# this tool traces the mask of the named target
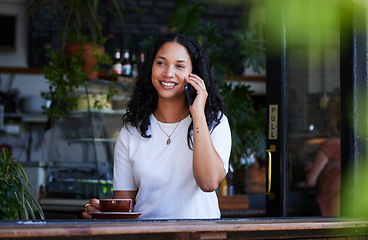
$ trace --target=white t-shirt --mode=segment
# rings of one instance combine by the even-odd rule
[[[121,130],[115,147],[114,160],[114,167],[113,190],[138,190],[134,210],[136,212],[142,212],[140,219],[204,219],[219,218],[220,214],[216,192],[205,192],[201,190],[194,179],[192,167],[193,155],[193,151],[188,147],[187,140],[187,134],[188,128],[192,120],[190,116],[182,120],[172,135],[170,145],[166,144],[168,138],[158,125],[156,118],[151,113],[150,120],[151,124],[148,128],[147,135],[151,135],[151,138],[143,138],[136,128],[129,126],[128,131],[125,126]],[[223,162],[226,173],[228,170],[228,165],[231,147],[231,134],[229,124],[226,116],[224,115],[219,125],[212,131],[211,136],[213,144]],[[169,135],[173,132],[178,123],[160,123],[161,128]]]

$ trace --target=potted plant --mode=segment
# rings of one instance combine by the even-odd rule
[[[76,93],[77,89],[85,84],[89,78],[83,70],[84,64],[84,60],[83,51],[78,51],[76,56],[68,57],[62,48],[58,51],[51,51],[47,53],[50,59],[47,65],[43,67],[42,71],[49,84],[49,90],[41,93],[42,97],[52,102],[52,107],[43,106],[44,113],[51,119],[53,118],[57,119],[58,118],[67,116],[70,111],[75,110],[78,100],[78,96]],[[108,64],[111,60],[108,56],[100,52],[97,52],[96,63],[93,68],[97,70],[99,65],[106,63]],[[114,82],[110,80],[108,91],[107,100],[109,103],[116,92],[114,88]],[[93,107],[100,109],[104,106],[95,100]]]
[[[42,9],[47,9],[47,16],[50,20],[48,24],[53,23],[53,26],[58,26],[58,31],[61,41],[61,47],[56,51],[51,51],[47,54],[50,60],[43,70],[45,77],[49,82],[49,88],[47,92],[42,93],[43,97],[52,102],[52,108],[44,108],[45,113],[51,118],[59,118],[67,115],[69,111],[75,108],[77,102],[77,98],[75,94],[76,89],[86,83],[87,79],[98,79],[97,73],[101,64],[111,64],[111,58],[105,54],[103,45],[107,39],[103,35],[103,26],[101,13],[101,9],[107,9],[112,13],[123,21],[125,12],[117,0],[111,0],[111,4],[95,0],[69,0],[59,1],[35,0],[30,3],[29,10],[31,15]],[[116,93],[111,82],[107,97],[107,101],[111,101],[112,96]],[[87,59],[92,59],[92,64],[87,63]],[[114,9],[109,8],[110,4]],[[96,103],[98,108],[98,101]]]
[[[16,220],[20,219],[27,220],[31,218],[36,219],[34,211],[34,207],[35,205],[42,220],[46,219],[41,207],[34,197],[27,190],[31,187],[26,174],[21,164],[17,162],[15,162],[11,152],[9,152],[5,147],[0,153],[0,219],[7,220]]]
[[[249,85],[234,85],[227,84],[222,87],[222,96],[227,105],[228,109],[227,114],[232,132],[232,146],[231,163],[233,167],[239,167],[243,165],[249,165],[248,159],[252,157],[259,159],[264,159],[266,155],[265,148],[265,144],[266,138],[265,134],[266,114],[264,106],[255,106],[255,104],[251,97],[252,92]]]
[[[228,107],[227,115],[231,129],[232,135],[232,146],[230,160],[234,187],[236,193],[254,193],[259,192],[262,187],[265,182],[265,166],[264,166],[266,155],[266,135],[265,131],[266,123],[266,113],[264,105],[256,106],[251,97],[252,92],[249,85],[235,85],[227,84],[222,86],[222,96]],[[255,184],[251,184],[252,181],[259,181]],[[253,180],[252,177],[262,175]]]
[[[250,75],[261,74],[261,71],[265,69],[265,54],[266,50],[265,45],[265,41],[260,35],[256,28],[252,28],[245,31],[240,31],[233,33],[233,37],[236,39],[239,44],[238,48],[240,53],[243,58],[242,61],[244,65],[244,70],[243,74]]]

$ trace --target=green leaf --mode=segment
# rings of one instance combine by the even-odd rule
[[[248,67],[252,67],[256,72],[260,73],[260,70],[265,68],[265,54],[266,50],[265,45],[265,40],[260,37],[256,29],[251,29],[247,31],[241,31],[233,33],[233,37],[239,42],[239,50],[243,57],[243,63]]]
[[[26,192],[27,200],[28,198],[31,202],[31,204],[33,203],[36,207],[40,215],[40,218],[43,220],[45,220],[45,216],[43,211],[40,205],[37,201],[30,193]]]
[[[25,182],[27,186],[30,186],[30,184],[27,176],[24,170],[24,169],[20,163],[16,162],[14,162],[14,164],[18,169],[21,173],[22,177],[23,177]]]
[[[28,200],[29,199],[25,199],[25,211],[27,214],[27,218],[29,218],[28,215],[29,217],[28,212],[29,212],[32,218],[32,219],[36,219],[33,209],[31,205]]]
[[[12,158],[12,152],[10,152],[5,148],[0,154],[0,167],[1,171],[0,186],[0,219],[10,220],[23,219],[28,220],[30,216],[35,219],[33,208],[31,203],[33,202],[36,206],[39,212],[42,219],[44,219],[44,215],[42,210],[40,206],[30,193],[27,191],[27,187],[30,187],[27,176],[23,168],[20,163],[13,161],[16,160]],[[22,178],[24,181],[23,183]]]

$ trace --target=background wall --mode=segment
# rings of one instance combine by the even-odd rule
[[[28,68],[27,60],[28,44],[28,19],[26,15],[28,0],[0,0],[0,15],[12,15],[16,16],[16,46],[15,50],[0,50],[0,68]],[[41,123],[33,122],[23,122],[16,119],[12,119],[9,125],[18,129],[19,129],[16,134],[5,135],[0,135],[0,145],[5,144],[9,145],[13,148],[14,156],[18,161],[41,161],[43,156],[42,151],[42,143],[43,133],[45,126],[45,121],[41,121]],[[8,73],[0,70],[0,93],[6,93],[10,91],[18,91],[18,102],[25,97],[31,97],[40,96],[40,92],[47,89],[46,79],[40,74],[26,74]]]
[[[27,0],[0,0],[0,15],[13,15],[17,16],[16,35],[16,51],[6,51],[4,50],[0,52],[0,66],[5,67],[7,66],[12,67],[27,67],[27,34],[28,30],[27,28],[28,22],[27,18],[25,14],[26,12],[26,8]]]
[[[14,51],[6,50],[0,50],[0,67],[12,67],[27,68],[28,66],[27,62],[28,42],[28,19],[26,14],[27,8],[28,0],[0,0],[0,14],[5,15],[13,15],[17,16],[16,31],[16,48]],[[42,74],[9,74],[4,72],[0,72],[0,91],[4,92],[10,89],[19,89],[20,93],[20,97],[27,96],[38,96],[41,90],[47,89],[46,81]]]

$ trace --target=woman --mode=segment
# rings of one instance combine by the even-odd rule
[[[338,96],[334,96],[330,100],[326,109],[326,113],[325,117],[330,137],[320,145],[320,146],[313,162],[309,167],[306,181],[307,186],[314,187],[318,182],[318,191],[316,201],[317,199],[322,216],[340,216],[340,139],[340,99]]]
[[[150,48],[140,71],[136,87],[126,113],[123,117],[123,125],[115,147],[114,160],[113,198],[129,198],[133,200],[134,211],[143,213],[140,218],[149,219],[173,219],[220,218],[220,213],[215,190],[226,175],[228,170],[228,163],[231,147],[231,134],[227,118],[224,114],[225,107],[214,79],[214,70],[206,54],[196,40],[189,36],[177,34],[168,34],[157,40]],[[197,94],[191,106],[187,104],[184,87],[187,83],[192,85]],[[99,200],[91,199],[83,214],[84,218],[92,218],[88,212],[99,211]]]

